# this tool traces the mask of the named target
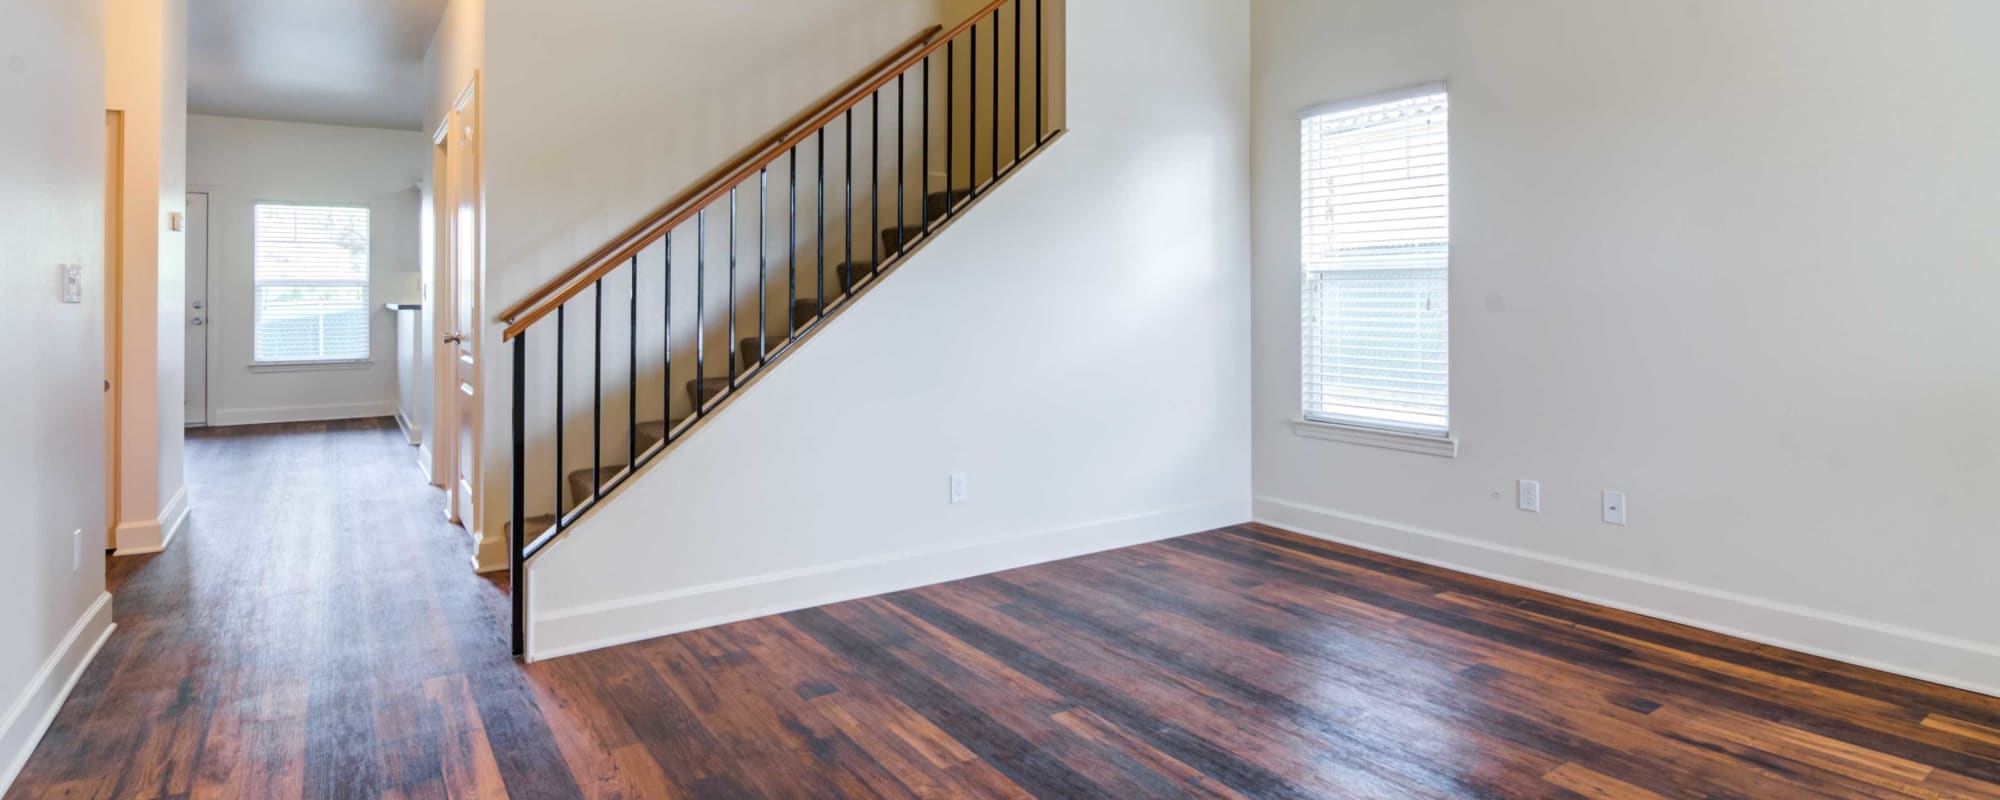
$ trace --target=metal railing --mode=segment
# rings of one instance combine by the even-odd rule
[[[512,352],[510,559],[515,653],[524,652],[526,564],[765,371],[1059,135],[1047,128],[1043,0],[997,0],[954,28],[926,30],[823,102],[824,108],[738,159],[609,242],[502,315]],[[567,470],[565,431],[577,409],[566,408],[574,304],[589,306],[589,460],[587,480]],[[529,388],[553,380],[546,438],[553,444],[553,513],[531,519],[529,512]],[[623,456],[606,465],[605,422],[607,357],[623,361],[625,422]],[[754,264],[741,245],[752,226],[741,206],[742,196],[755,192],[755,337],[738,338],[739,298],[753,289],[740,273]],[[692,332],[679,344],[693,349],[687,416],[675,417],[676,307],[693,310]],[[641,369],[657,368],[661,390],[657,439],[642,445]],[[622,282],[624,320],[606,349],[606,282]],[[725,331],[727,368],[711,376],[710,327]],[[649,357],[641,360],[641,332],[657,309],[661,338],[645,342]],[[868,221],[867,262],[858,261],[854,230],[859,218]],[[843,257],[828,279],[827,244],[837,233]],[[712,271],[728,283],[721,309],[711,297]],[[889,160],[884,161],[884,111],[893,112]],[[769,308],[781,279],[785,311],[774,316]],[[806,183],[809,228],[801,230],[801,181]],[[943,147],[942,180],[932,173],[934,144]],[[782,252],[773,252],[773,216],[783,226]],[[783,196],[773,210],[772,172],[780,173]],[[711,230],[726,226],[727,248],[714,247]],[[674,298],[675,286],[693,284],[694,299]],[[550,343],[546,358],[530,353],[531,341]],[[866,173],[856,173],[857,146],[867,153]],[[942,60],[942,86],[933,86],[933,63]],[[828,231],[828,212],[839,213],[841,227]],[[838,141],[839,159],[827,157],[830,137]],[[865,135],[856,136],[857,113],[864,114]],[[784,319],[784,331],[771,331],[773,318]],[[709,318],[716,310],[727,314],[726,324]],[[1011,74],[1002,63],[1011,43]],[[856,210],[857,191],[864,193],[865,208]],[[684,252],[692,238],[692,264]],[[802,253],[801,233],[811,242]]]

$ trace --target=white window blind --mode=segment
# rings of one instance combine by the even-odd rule
[[[254,361],[264,363],[363,360],[369,356],[369,209],[357,207],[257,204],[254,209]]]
[[[1305,419],[1440,436],[1449,434],[1447,289],[1449,257],[1447,99],[1443,86],[1433,86],[1378,101],[1310,111],[1302,115],[1303,412]]]

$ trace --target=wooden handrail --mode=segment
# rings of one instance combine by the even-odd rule
[[[497,317],[504,322],[512,322],[563,287],[575,281],[624,244],[654,228],[668,216],[728,177],[737,173],[742,165],[780,143],[827,107],[846,99],[867,81],[895,65],[912,49],[931,42],[944,28],[935,23],[907,39],[840,87],[793,116],[775,129],[775,133],[739,153],[724,165],[706,174],[692,186],[634,224],[542,287],[508,308]]]
[[[644,249],[724,196],[729,190],[776,161],[781,156],[882,88],[916,64],[936,53],[962,33],[1012,0],[993,0],[989,4],[935,38],[925,47],[900,59],[854,91],[844,100],[813,117],[810,122],[795,129],[776,144],[719,180],[707,182],[695,200],[680,205],[680,210],[667,217],[640,238],[621,237],[597,252],[613,254],[595,261],[597,266],[571,280],[559,280],[537,293],[540,301],[524,301],[516,306],[532,303],[534,308],[510,317],[503,315],[503,321],[513,319],[503,333],[503,341],[510,341]],[[551,295],[548,289],[563,287]],[[617,246],[618,241],[630,242],[622,247]]]

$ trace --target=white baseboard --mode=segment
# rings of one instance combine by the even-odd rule
[[[398,410],[395,401],[379,401],[363,403],[226,409],[215,409],[210,415],[209,424],[214,427],[222,427],[257,424],[358,419],[395,416]]]
[[[507,570],[510,565],[507,549],[507,540],[503,537],[483,537],[473,534],[473,567],[476,574],[487,574]]]
[[[420,471],[428,485],[443,487],[433,474],[433,464],[434,458],[429,446],[419,443],[417,450],[417,462]]]
[[[107,592],[100,595],[75,623],[61,643],[45,662],[22,693],[0,718],[0,779],[0,794],[5,794],[24,766],[83,673],[113,631],[111,595]]]
[[[401,408],[397,408],[394,418],[400,429],[404,432],[407,442],[412,446],[420,446],[422,439],[421,429],[408,418]]]
[[[1766,644],[1989,695],[2000,696],[2000,647],[1524,550],[1387,521],[1266,497],[1254,500],[1255,519],[1260,523],[1310,536]]]
[[[905,552],[704,585],[606,603],[544,612],[529,611],[528,647],[531,660],[542,660],[734,622],[913,588],[1169,538],[1240,523],[1246,510],[1240,501],[1208,503],[1061,528]],[[534,579],[531,564],[529,582],[532,604]]]
[[[156,519],[131,523],[121,523],[116,527],[115,536],[117,545],[113,555],[121,557],[162,552],[169,546],[173,538],[185,527],[191,512],[187,488],[184,484],[169,500]]]

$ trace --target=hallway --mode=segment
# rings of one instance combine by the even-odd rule
[[[471,573],[467,538],[441,516],[442,494],[426,486],[394,421],[376,420],[189,430],[186,454],[195,513],[189,529],[163,554],[111,560],[109,582],[118,627],[83,677],[8,797],[378,797],[396,788],[413,796],[439,796],[441,788],[508,771],[510,780],[563,773],[559,757],[508,650],[505,589]],[[472,751],[444,745],[477,741]],[[483,725],[486,737],[467,735]]]

